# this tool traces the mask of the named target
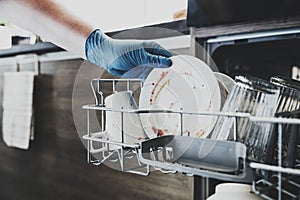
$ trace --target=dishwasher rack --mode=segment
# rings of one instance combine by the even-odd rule
[[[132,84],[138,84],[141,88],[143,85],[140,79],[92,79],[91,84],[96,103],[82,106],[87,112],[87,134],[83,136],[87,143],[87,162],[94,165],[99,165],[105,163],[114,163],[120,171],[144,175],[148,175],[153,170],[159,170],[165,173],[180,173],[191,176],[195,175],[227,181],[233,182],[252,183],[253,191],[257,194],[266,199],[300,199],[300,163],[298,159],[294,167],[284,167],[282,163],[282,135],[283,137],[282,127],[285,123],[300,126],[300,119],[292,119],[277,117],[268,118],[264,117],[255,117],[247,113],[199,112],[189,112],[165,110],[114,109],[105,107],[104,100],[103,84],[107,83],[111,84],[112,90],[115,93],[117,84],[125,85],[122,89],[130,91]],[[220,141],[207,139],[193,138],[184,136],[181,130],[181,135],[163,136],[152,139],[148,139],[137,144],[132,144],[124,143],[124,132],[121,130],[121,141],[111,141],[108,136],[104,134],[105,130],[105,112],[120,112],[122,129],[124,113],[148,114],[151,113],[169,113],[178,114],[182,122],[183,115],[199,115],[224,116],[232,118],[234,123],[233,128],[233,133],[235,140],[237,137],[237,118],[248,118],[250,122],[259,123],[271,123],[278,127],[277,158],[276,163],[269,164],[252,162],[247,160],[246,149],[246,145],[236,141]],[[90,127],[90,112],[94,111],[99,112],[101,116],[100,122],[102,129],[98,132],[91,132]],[[209,153],[199,159],[198,151],[212,146]],[[186,145],[190,148],[183,149],[179,148]],[[225,162],[224,157],[225,159],[231,162]]]

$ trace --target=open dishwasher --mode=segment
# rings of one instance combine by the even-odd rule
[[[87,161],[94,165],[106,164],[121,171],[143,175],[147,175],[153,170],[159,170],[165,173],[181,173],[186,175],[213,178],[225,181],[243,183],[251,183],[254,193],[268,199],[299,199],[299,177],[300,173],[299,166],[299,124],[300,124],[297,98],[287,97],[295,90],[287,91],[285,83],[280,82],[280,77],[275,77],[271,83],[252,77],[236,77],[235,84],[223,103],[221,112],[216,109],[189,110],[174,106],[174,101],[172,107],[158,106],[145,106],[145,102],[140,101],[138,107],[133,98],[144,95],[142,90],[148,91],[149,105],[155,100],[169,82],[161,82],[164,77],[144,83],[138,79],[91,79],[91,84],[96,103],[82,106],[87,112],[87,134],[83,137],[87,142]],[[94,132],[90,131],[90,113],[96,111],[101,125],[101,130]],[[107,97],[104,90],[109,84],[114,94],[118,94],[113,102],[109,95]],[[207,127],[200,123],[204,120],[213,123],[213,128]],[[160,127],[161,121],[173,121],[168,125]],[[124,104],[119,104],[125,96],[128,101]],[[145,122],[140,126],[134,126],[139,123],[138,118]],[[291,105],[289,109],[278,104]],[[212,99],[207,100],[210,109]],[[198,125],[205,128],[194,130]],[[276,112],[276,107],[280,107],[280,112]],[[150,125],[145,121],[151,121]],[[172,129],[172,123],[176,128]],[[286,134],[289,137],[281,137]]]

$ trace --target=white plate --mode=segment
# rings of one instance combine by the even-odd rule
[[[235,83],[235,81],[230,77],[222,73],[218,72],[214,72],[214,74],[216,78],[218,81],[220,90],[221,100],[221,109],[222,109],[225,102]]]
[[[230,93],[235,83],[235,82],[232,78],[225,74],[218,72],[214,72],[215,77],[216,75],[217,80],[221,82],[225,87],[228,93]]]
[[[155,67],[148,76],[141,91],[140,98],[140,109],[160,110],[164,109],[166,110],[192,112],[207,111],[220,111],[220,101],[221,103],[220,91],[217,80],[210,68],[202,61],[192,56],[185,55],[183,56],[175,56],[171,58],[173,65],[169,68],[160,69]],[[167,113],[153,114],[140,114],[140,118],[144,129],[149,138],[153,138],[159,135],[168,135],[173,134],[177,135],[181,134],[180,119],[180,115]],[[183,115],[183,135],[187,135],[195,137],[207,137],[213,128],[216,122],[216,117],[195,115]]]

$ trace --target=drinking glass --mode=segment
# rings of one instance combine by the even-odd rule
[[[291,118],[299,118],[300,114],[300,82],[286,77],[275,76],[270,78],[270,82],[276,85],[280,88],[280,94],[278,99],[278,103],[276,113],[276,115],[280,117]],[[282,141],[282,158],[283,166],[288,167],[293,167],[296,160],[300,158],[299,155],[297,156],[296,152],[299,152],[299,142],[300,138],[298,133],[299,131],[299,125],[283,124],[282,127],[283,134]],[[275,137],[274,135],[273,138],[270,142],[270,146],[268,150],[271,154],[266,161],[275,163],[278,158],[277,154],[278,148]],[[274,132],[277,130],[275,128]]]
[[[253,116],[268,117],[274,116],[276,110],[278,98],[280,90],[277,86],[267,81],[257,78],[249,76],[236,76],[235,81],[236,83],[226,101],[222,110],[224,112],[239,112],[248,113]],[[237,118],[237,131],[238,141],[244,143],[247,147],[248,159],[261,162],[265,153],[265,149],[268,142],[272,125],[268,123],[251,122],[248,118]],[[216,126],[211,135],[211,139],[222,140],[232,140],[232,133],[234,122],[234,117],[219,116]]]
[[[274,76],[276,77],[271,77],[270,82],[276,85],[280,88],[280,93],[278,101],[278,104],[276,112],[279,113],[297,110],[300,108],[300,82],[295,80],[278,76]]]

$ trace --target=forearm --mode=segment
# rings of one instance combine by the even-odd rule
[[[50,0],[0,0],[0,18],[5,19],[30,31],[67,50],[85,58],[84,48],[86,37],[92,32],[93,28],[84,22],[80,21],[67,13],[60,8],[56,3]]]
[[[70,15],[52,0],[0,0],[0,18],[5,19],[26,29],[52,42],[57,45],[82,57],[99,66],[104,68],[113,75],[122,76],[129,78],[140,78],[144,80],[153,67],[167,67],[171,66],[172,62],[170,58],[172,54],[156,43],[151,41],[116,40],[109,37],[99,30],[93,31],[93,27],[89,26]],[[137,73],[134,73],[134,77],[130,72],[131,70],[137,67],[145,67]],[[55,0],[58,4],[60,0]]]

